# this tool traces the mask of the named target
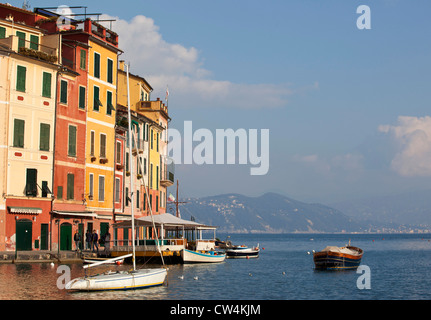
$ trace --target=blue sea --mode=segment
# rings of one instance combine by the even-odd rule
[[[261,251],[258,259],[228,259],[221,264],[177,265],[169,265],[168,282],[166,286],[134,291],[87,293],[69,293],[57,286],[60,273],[57,273],[58,265],[53,266],[44,263],[28,264],[0,264],[0,299],[29,300],[167,300],[175,301],[210,300],[240,301],[247,300],[431,300],[431,234],[333,234],[230,234],[230,239],[234,244],[251,246],[260,245]],[[340,246],[346,245],[350,240],[353,246],[361,247],[364,251],[361,264],[363,272],[359,273],[355,270],[347,271],[314,271],[312,251],[319,251],[329,245]],[[70,269],[72,278],[84,275],[81,263],[67,265]],[[131,267],[124,265],[107,267],[111,269]],[[224,240],[228,235],[218,234],[219,239]],[[103,272],[107,269],[100,269],[92,272]]]

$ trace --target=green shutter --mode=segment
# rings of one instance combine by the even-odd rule
[[[2,27],[0,27],[0,39],[2,39],[6,38],[6,28]]]
[[[63,188],[62,186],[58,186],[57,189],[57,199],[63,199]]]
[[[48,124],[41,123],[40,126],[40,150],[43,151],[49,151],[50,129],[50,125]]]
[[[99,78],[100,78],[100,54],[96,53],[94,55],[94,77]]]
[[[22,32],[17,31],[16,34],[16,35],[19,39],[18,44],[18,49],[23,48],[21,47],[25,47],[25,42],[26,34]]]
[[[67,177],[67,200],[73,200],[74,198],[74,174],[68,174]]]
[[[67,85],[68,85],[67,81],[61,80],[60,95],[60,102],[66,104],[67,104],[68,97],[67,96]]]
[[[100,137],[100,157],[102,158],[106,158],[106,136],[105,134],[101,134]]]
[[[43,72],[43,77],[42,92],[42,96],[47,98],[51,98],[51,88],[52,74],[50,73]]]
[[[110,59],[108,59],[108,67],[107,65],[108,69],[107,80],[109,83],[113,83],[113,61]]]
[[[75,157],[76,155],[76,127],[74,126],[69,126],[69,134],[68,151],[68,155],[71,156]]]
[[[115,109],[113,105],[112,104],[112,94],[113,96],[112,92],[108,91],[107,92],[107,107],[106,111],[108,115],[112,115],[112,110],[116,111],[115,110]]]
[[[86,55],[86,51],[82,49],[81,48],[80,55],[80,67],[81,69],[86,70],[86,62],[87,58]]]
[[[14,128],[13,143],[13,147],[23,148],[24,146],[24,137],[25,121],[20,119],[14,119]]]
[[[35,35],[30,35],[30,48],[38,51],[39,49],[39,37]]]
[[[95,111],[99,111],[99,107],[101,104],[100,105],[99,95],[100,91],[99,87],[94,86],[94,90],[93,97],[94,95],[93,104],[93,110]]]
[[[85,109],[86,93],[86,88],[81,86],[79,89],[79,108],[81,109]]]
[[[16,90],[21,92],[25,92],[26,90],[26,67],[21,66],[17,66],[17,77]]]

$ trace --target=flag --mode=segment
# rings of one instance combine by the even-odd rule
[[[169,94],[168,86],[167,85],[166,94],[166,102],[168,102],[168,98]]]
[[[175,197],[170,193],[168,199],[168,201],[175,201]]]

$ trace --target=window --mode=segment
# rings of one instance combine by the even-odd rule
[[[93,156],[95,155],[95,133],[96,132],[92,131],[90,133],[90,155]]]
[[[106,158],[106,134],[100,134],[100,157],[102,158]]]
[[[57,189],[57,199],[63,199],[63,188],[62,186],[58,186]]]
[[[96,53],[94,53],[94,77],[99,78],[100,78],[100,54]]]
[[[26,185],[25,192],[26,196],[30,196],[35,197],[37,196],[37,169],[27,169],[26,172]]]
[[[99,111],[99,107],[103,105],[102,104],[100,101],[100,88],[96,86],[94,86],[93,97],[93,110],[95,111]]]
[[[129,158],[129,154],[130,153],[126,152],[126,172],[127,172],[131,171],[129,169],[129,160],[130,162]]]
[[[150,178],[149,176],[150,182],[150,187],[152,190],[153,186],[153,165],[151,162],[150,167]]]
[[[50,126],[49,124],[41,123],[40,126],[40,144],[39,142],[40,151],[49,151],[50,147]]]
[[[121,164],[121,143],[122,142],[118,141],[116,143],[116,163]]]
[[[42,96],[47,98],[51,98],[51,89],[52,75],[51,73],[43,72],[42,87]]]
[[[6,28],[2,27],[0,27],[0,39],[2,39],[6,38]]]
[[[156,190],[159,190],[159,166],[156,166]]]
[[[142,175],[141,162],[142,160],[140,156],[137,158],[137,173],[138,175]]]
[[[13,147],[22,148],[24,147],[24,137],[25,121],[20,119],[14,119],[14,128],[13,143]]]
[[[153,139],[154,141],[153,136],[153,129],[151,129],[150,141],[151,145],[151,149],[153,149]]]
[[[95,175],[91,174],[89,176],[89,199],[92,200],[93,200],[94,190],[94,176]]]
[[[38,51],[39,49],[39,37],[35,35],[30,35],[30,48],[35,50]]]
[[[18,31],[17,30],[16,35],[19,38],[18,43],[18,49],[25,47],[25,42],[26,34],[24,32],[20,32]]]
[[[67,174],[67,200],[73,200],[74,198],[74,174]]]
[[[157,144],[156,147],[157,145],[156,151],[159,152],[159,133],[156,133],[156,138]]]
[[[81,49],[80,52],[80,68],[84,70],[86,70],[87,54],[85,50]]]
[[[160,211],[159,210],[159,199],[158,201],[159,197],[160,196],[156,196],[156,212]]]
[[[107,91],[107,107],[106,111],[107,115],[112,115],[112,110],[114,110],[115,112],[115,110],[112,104],[112,95],[113,95],[111,91]]]
[[[26,67],[21,66],[17,66],[17,77],[16,90],[21,92],[25,92],[26,90]]]
[[[99,176],[99,201],[104,201],[105,189],[105,177],[103,176]]]
[[[144,170],[144,175],[148,174],[147,173],[147,160],[148,159],[144,158],[144,164],[143,162]]]
[[[79,103],[78,107],[81,109],[85,109],[86,103],[86,87],[80,86],[79,89]]]
[[[69,130],[68,149],[68,155],[74,157],[76,157],[76,137],[77,127],[70,125],[69,126]]]
[[[125,196],[126,198],[125,201],[127,207],[129,204],[130,199],[128,195],[129,191],[129,189],[127,186],[125,189]]]
[[[121,179],[117,178],[115,180],[115,202],[120,202],[120,180]]]
[[[68,96],[67,88],[68,84],[67,81],[63,80],[61,80],[60,91],[60,102],[66,104],[67,104]]]
[[[48,186],[48,182],[46,181],[42,181],[42,197],[46,198],[48,194],[51,194],[51,192]]]
[[[113,60],[108,58],[107,65],[107,82],[112,84],[113,82]]]
[[[140,193],[138,189],[136,192],[136,208],[139,208],[140,206]]]

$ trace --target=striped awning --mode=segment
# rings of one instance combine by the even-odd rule
[[[41,208],[29,207],[12,207],[10,206],[8,207],[10,215],[11,214],[26,214],[37,215],[42,214],[43,210]]]
[[[55,210],[51,212],[56,215],[73,216],[92,217],[96,217],[96,215],[94,212],[90,211],[63,211]]]

